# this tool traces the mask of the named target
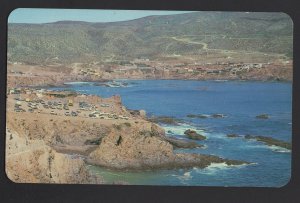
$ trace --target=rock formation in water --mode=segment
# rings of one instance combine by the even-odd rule
[[[190,139],[197,140],[204,140],[207,138],[204,136],[199,134],[194,130],[189,129],[184,132],[184,133],[186,136],[187,137]]]
[[[87,161],[89,163],[114,169],[127,169],[131,170],[150,169],[157,169],[164,168],[168,169],[175,168],[179,168],[198,167],[203,168],[213,163],[221,163],[225,162],[229,165],[237,165],[246,163],[247,162],[223,159],[217,156],[194,154],[178,153],[174,153],[173,146],[155,132],[150,129],[128,128],[122,126],[121,128],[111,131],[111,133],[104,138],[98,148],[91,153]]]
[[[12,97],[8,97],[7,127],[6,170],[8,177],[15,182],[68,183],[102,183],[101,179],[93,177],[89,172],[86,164],[93,164],[114,169],[135,169],[144,170],[165,168],[168,169],[177,168],[198,167],[202,168],[207,166],[212,163],[224,163],[237,165],[247,162],[230,160],[224,159],[216,156],[182,153],[175,153],[173,148],[188,148],[203,147],[203,145],[185,140],[180,140],[166,136],[163,128],[145,119],[145,112],[141,111],[129,111],[122,105],[120,96],[103,99],[96,96],[72,96],[73,101],[78,103],[82,100],[88,102],[92,105],[106,104],[110,107],[103,107],[106,111],[110,110],[110,115],[123,115],[119,118],[90,118],[86,112],[81,112],[80,116],[53,115],[49,113],[44,109],[44,113],[17,112],[13,111],[14,105]],[[189,130],[190,134],[196,136],[200,136]],[[67,100],[70,98],[63,98]]]
[[[273,138],[264,136],[245,135],[244,139],[253,139],[263,143],[269,146],[273,146],[272,145],[284,148],[290,150],[292,149],[292,147],[291,143],[290,143]]]
[[[256,118],[259,119],[268,119],[270,116],[267,114],[259,114],[261,115],[257,115]]]
[[[165,140],[169,142],[169,143],[173,145],[174,148],[191,148],[189,149],[196,148],[202,148],[205,146],[192,141],[182,140],[184,139],[179,139],[171,137],[166,137]]]
[[[226,136],[229,138],[235,138],[242,137],[240,135],[236,134],[227,134]]]

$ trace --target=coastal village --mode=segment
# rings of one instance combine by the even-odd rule
[[[187,130],[187,136],[191,141],[168,137],[163,129],[152,120],[147,119],[145,110],[131,110],[122,105],[121,98],[117,95],[107,98],[68,91],[58,91],[45,88],[26,86],[15,87],[7,86],[7,129],[6,168],[8,177],[15,182],[84,183],[103,183],[103,179],[96,177],[89,172],[87,164],[96,165],[119,170],[122,169],[127,170],[160,169],[185,168],[195,166],[202,168],[212,163],[225,163],[229,165],[238,165],[248,163],[243,161],[226,159],[210,155],[179,153],[173,152],[174,148],[194,148],[204,146],[191,140],[207,139],[203,136],[198,134],[193,130]],[[63,163],[70,163],[62,167]],[[29,171],[41,171],[34,173]]]
[[[213,170],[219,167],[244,166],[241,171],[243,186],[253,181],[246,175],[253,174],[253,170],[264,171],[263,175],[256,174],[253,178],[261,177],[270,172],[268,160],[270,153],[278,153],[273,149],[291,153],[292,145],[286,140],[254,132],[240,130],[248,120],[243,120],[248,111],[242,112],[236,102],[227,102],[233,105],[229,112],[217,107],[213,100],[222,101],[227,109],[227,103],[215,98],[208,101],[213,110],[207,110],[209,105],[204,103],[199,110],[195,106],[200,99],[204,101],[207,93],[214,96],[219,93],[207,85],[195,86],[191,94],[184,94],[185,88],[177,92],[181,83],[176,84],[176,91],[166,91],[158,85],[159,95],[167,96],[166,103],[158,106],[160,97],[154,95],[149,101],[158,115],[152,115],[153,111],[148,113],[137,104],[131,109],[123,105],[121,96],[117,95],[105,98],[101,91],[109,91],[113,88],[134,87],[130,90],[137,92],[142,103],[148,98],[143,94],[148,90],[148,86],[131,85],[133,80],[189,80],[218,82],[216,86],[222,86],[224,81],[270,81],[291,82],[293,78],[293,32],[291,19],[284,14],[268,13],[218,12],[207,15],[203,11],[177,15],[155,15],[137,19],[104,23],[76,21],[62,21],[37,24],[27,23],[9,23],[8,28],[6,107],[5,173],[11,181],[18,183],[93,184],[132,184],[112,173],[117,172],[128,173],[141,172],[143,180],[149,177],[151,184],[174,184],[170,180],[180,174],[174,183],[182,185],[188,180],[193,180],[187,184],[212,185],[199,175],[198,171],[212,166]],[[277,124],[272,113],[259,110],[248,116],[251,130],[269,121]],[[68,89],[68,85],[86,83],[97,89],[97,95],[85,94],[86,90],[75,91]],[[256,154],[251,154],[256,148],[243,149],[251,142],[257,142],[260,151],[268,154],[266,161],[259,165]],[[235,185],[236,173],[227,182],[220,177],[209,174],[209,178],[228,186]],[[105,175],[92,170],[93,166],[108,171]],[[181,104],[173,106],[170,101],[180,101],[179,97],[185,98]],[[105,178],[107,174],[116,176],[116,182]],[[234,109],[240,110],[241,117],[235,117]],[[146,176],[144,172],[156,173],[160,176]],[[177,115],[173,108],[187,111]],[[232,174],[230,169],[220,175]],[[233,156],[245,152],[246,156]],[[166,178],[168,182],[157,182]],[[131,97],[135,103],[141,102]],[[206,127],[205,121],[212,124]],[[270,173],[271,180],[276,176]],[[140,178],[133,176],[135,182]],[[194,92],[200,96],[194,98]],[[216,128],[216,135],[211,135]]]
[[[281,59],[261,62],[251,62],[247,63],[238,61],[214,62],[184,61],[172,60],[163,62],[149,59],[137,59],[130,61],[121,61],[123,60],[109,62],[75,63],[67,65],[61,64],[45,65],[31,64],[26,64],[18,62],[9,62],[7,75],[8,79],[7,88],[15,88],[41,86],[61,86],[65,83],[74,81],[97,82],[104,82],[111,81],[117,78],[120,79],[172,79],[195,80],[239,80],[282,81],[292,81],[292,67],[293,61]],[[30,70],[35,69],[34,73]]]
[[[284,60],[273,62],[250,63],[236,62],[225,62],[205,63],[193,62],[195,63],[162,62],[152,61],[148,59],[138,59],[131,61],[121,61],[117,63],[113,64],[109,64],[104,68],[97,69],[97,63],[94,63],[87,65],[90,68],[81,68],[78,74],[84,76],[93,76],[97,77],[104,76],[103,71],[112,74],[116,74],[121,77],[128,78],[134,77],[134,72],[143,72],[143,77],[150,78],[156,77],[163,78],[181,78],[179,77],[195,79],[199,78],[206,79],[223,78],[227,77],[234,79],[239,79],[240,75],[251,72],[258,72],[262,69],[267,69],[280,67],[287,66],[291,67],[292,61],[288,60]]]
[[[88,169],[87,165],[95,165],[118,170],[168,169],[194,167],[204,168],[213,163],[225,163],[229,165],[249,164],[243,160],[232,160],[210,155],[182,153],[174,152],[177,148],[189,149],[206,147],[199,143],[207,138],[193,129],[188,129],[184,132],[185,139],[180,139],[168,136],[159,123],[164,122],[176,124],[176,120],[168,117],[148,118],[144,110],[131,110],[122,105],[121,97],[117,95],[107,98],[67,90],[68,82],[94,82],[95,86],[105,86],[109,88],[125,87],[127,82],[119,83],[113,79],[169,79],[192,80],[257,80],[292,81],[292,60],[275,60],[271,62],[243,63],[235,61],[216,62],[182,61],[157,61],[145,58],[128,61],[116,61],[105,63],[100,62],[64,64],[50,64],[44,65],[9,62],[7,72],[7,160],[6,158],[8,176],[15,182],[92,183],[103,183],[102,177],[94,177]],[[254,139],[264,142],[269,145],[278,145],[290,149],[290,144],[264,137],[249,136],[244,139]],[[224,119],[227,115],[219,114],[211,115],[186,115],[190,118]],[[270,115],[259,115],[256,119],[268,119]],[[66,87],[66,90],[54,90],[49,87]],[[228,135],[229,140],[240,135]],[[34,174],[30,173],[30,171],[41,171]],[[69,164],[62,166],[63,162]]]

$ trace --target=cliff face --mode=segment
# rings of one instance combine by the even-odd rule
[[[196,154],[178,153],[174,153],[173,147],[161,133],[152,125],[152,127],[147,129],[135,128],[126,128],[125,126],[121,126],[116,130],[114,130],[104,138],[98,148],[91,153],[87,161],[89,163],[114,169],[136,170],[151,169],[165,169],[182,168],[197,167],[202,168],[206,167],[212,163],[225,163],[229,165],[236,165],[245,164],[248,162],[224,159],[216,156]]]
[[[68,116],[63,113],[64,110],[57,110],[58,114],[51,114],[49,109],[44,109],[39,106],[40,112],[14,112],[14,105],[15,101],[12,95],[8,95],[7,112],[6,167],[6,172],[9,178],[15,182],[38,183],[104,183],[101,179],[92,176],[86,167],[86,163],[93,164],[113,169],[135,170],[164,169],[195,167],[205,167],[212,163],[224,163],[238,165],[247,162],[227,160],[219,157],[206,155],[177,153],[173,151],[174,140],[172,141],[166,137],[163,129],[145,118],[145,111],[129,111],[123,106],[119,96],[104,99],[96,96],[71,96],[74,103],[72,110],[78,109],[80,98],[92,105],[100,111],[103,107],[111,115],[123,115],[123,117],[113,118],[106,117],[100,118],[92,118],[88,116],[93,110],[86,110],[75,116]],[[104,103],[109,103],[109,108],[100,106]],[[63,98],[67,101],[70,98]],[[179,143],[174,143],[177,147]],[[42,99],[46,100],[47,96]],[[24,104],[21,108],[25,108]]]
[[[154,131],[142,130],[137,127],[129,128],[125,126],[121,126],[119,130],[114,130],[108,135],[103,139],[99,147],[89,155],[90,160],[98,165],[114,168],[120,169],[125,168],[137,168],[158,167],[164,164],[169,160],[174,158],[173,150],[173,146],[161,138],[161,137],[154,135],[158,132]]]
[[[90,139],[94,139],[102,137],[108,133],[110,129],[104,124],[100,124],[93,120],[76,118],[65,118],[56,116],[37,114],[31,114],[27,113],[25,117],[19,116],[15,113],[10,113],[7,115],[8,123],[8,128],[13,129],[21,135],[27,136],[28,139],[39,140],[43,140],[46,144],[51,145],[62,144],[75,145],[79,146],[84,144],[86,140]],[[26,117],[30,118],[32,119],[27,119]]]
[[[72,156],[64,154],[58,153],[45,144],[43,140],[28,140],[24,137],[20,136],[16,133],[7,131],[6,152],[6,171],[7,175],[13,182],[22,183],[71,183],[103,183],[98,177],[93,177],[88,171],[82,158]]]

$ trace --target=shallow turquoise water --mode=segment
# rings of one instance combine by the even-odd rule
[[[292,90],[292,83],[264,82],[250,82],[230,81],[224,82],[206,81],[158,80],[126,80],[127,87],[111,87],[95,86],[91,83],[72,83],[69,88],[80,92],[108,97],[115,94],[121,95],[123,104],[130,109],[145,109],[148,115],[160,115],[173,116],[184,120],[180,126],[163,126],[168,132],[168,136],[173,136],[184,139],[183,131],[190,128],[197,130],[208,137],[208,140],[198,142],[206,145],[206,149],[183,149],[178,151],[198,153],[214,154],[225,158],[243,160],[255,163],[251,165],[235,167],[229,167],[223,164],[217,164],[204,169],[170,170],[139,172],[121,172],[111,171],[90,165],[91,171],[104,177],[109,182],[120,180],[133,184],[168,185],[192,185],[215,186],[258,186],[281,187],[289,181],[291,170],[291,155],[290,151],[275,147],[269,147],[261,143],[240,138],[231,139],[226,137],[228,133],[261,135],[268,136],[291,142],[292,122],[291,114]],[[189,114],[213,114],[217,113],[226,114],[227,118],[217,119],[212,118],[202,119],[196,118],[192,119],[185,116]],[[254,117],[265,112],[270,115],[270,119],[261,120]]]

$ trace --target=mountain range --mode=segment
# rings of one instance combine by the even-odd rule
[[[293,42],[293,23],[290,17],[283,13],[236,12],[190,12],[192,13],[158,16],[149,16],[137,19],[126,21],[103,23],[97,23],[77,21],[61,21],[52,23],[34,24],[8,23],[8,61],[38,64],[45,64],[54,62],[63,63],[102,61],[129,60],[137,58],[147,58],[153,60],[157,60],[167,57],[194,56],[206,54],[221,54],[225,52],[249,53],[250,52],[283,55],[288,58],[292,58]]]

